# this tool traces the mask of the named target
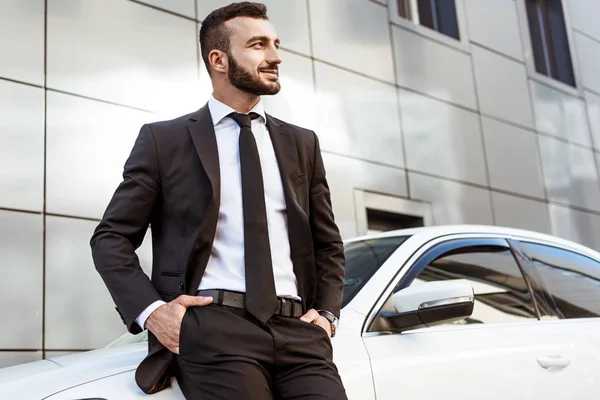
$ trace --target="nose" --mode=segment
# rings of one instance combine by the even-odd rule
[[[266,61],[270,64],[279,64],[283,61],[282,60],[281,56],[277,48],[273,45],[271,45],[269,50],[267,54],[267,58]]]

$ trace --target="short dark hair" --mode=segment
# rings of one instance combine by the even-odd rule
[[[267,8],[264,4],[251,2],[237,2],[215,10],[208,15],[202,22],[199,37],[202,58],[210,75],[211,72],[208,56],[211,51],[216,49],[229,53],[230,42],[229,31],[224,25],[225,22],[237,17],[247,17],[268,20],[267,13]]]

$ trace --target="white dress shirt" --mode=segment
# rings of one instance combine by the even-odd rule
[[[198,289],[224,289],[245,292],[244,230],[242,200],[241,177],[238,140],[240,128],[235,121],[226,116],[235,110],[210,96],[208,104],[215,132],[218,150],[220,173],[220,203],[219,214],[213,246],[206,268]],[[293,269],[288,235],[286,206],[280,172],[269,133],[266,126],[266,117],[262,100],[250,111],[261,115],[252,121],[252,129],[258,149],[263,177],[267,220],[276,291],[277,295],[283,297],[292,297],[298,299],[297,282]],[[144,310],[135,321],[143,329],[147,318],[154,310],[164,304],[164,301],[157,301]]]

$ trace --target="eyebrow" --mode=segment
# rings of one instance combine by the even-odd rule
[[[248,44],[254,41],[260,41],[269,42],[270,40],[270,38],[266,36],[262,35],[257,35],[259,36],[254,36],[249,39],[246,43]],[[278,38],[277,37],[274,41],[275,44],[280,44],[280,39]]]

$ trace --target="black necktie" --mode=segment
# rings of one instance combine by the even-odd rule
[[[271,317],[277,308],[277,300],[268,232],[263,178],[259,155],[254,136],[251,129],[251,120],[260,116],[254,112],[249,115],[236,113],[232,113],[228,116],[235,120],[240,127],[239,146],[242,189],[242,196],[244,227],[245,274],[246,284],[246,310],[264,324]]]

